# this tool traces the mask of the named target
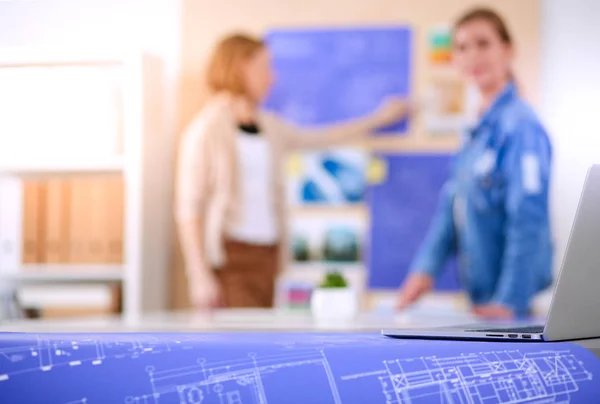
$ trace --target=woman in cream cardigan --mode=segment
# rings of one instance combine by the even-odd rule
[[[316,130],[302,130],[274,115],[260,109],[260,105],[269,92],[273,81],[273,75],[269,52],[263,41],[246,35],[235,34],[225,38],[217,45],[208,69],[207,84],[213,96],[185,130],[180,148],[176,200],[176,220],[183,253],[191,301],[196,308],[205,309],[219,306],[232,307],[272,307],[275,283],[281,260],[279,249],[285,239],[285,214],[283,164],[285,154],[290,150],[323,148],[364,139],[376,129],[399,120],[407,113],[407,104],[401,99],[390,99],[370,115],[363,118]]]

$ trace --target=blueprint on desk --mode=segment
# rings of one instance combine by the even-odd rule
[[[76,334],[16,334],[0,334],[0,403],[82,403],[162,404],[167,403],[203,404],[346,403],[456,403],[600,403],[600,360],[585,348],[569,343],[543,343],[428,341],[391,339],[377,334],[278,333]]]
[[[267,43],[272,56],[276,77],[274,86],[265,104],[266,108],[280,114],[292,122],[302,126],[316,126],[359,117],[371,113],[387,96],[394,95],[405,96],[409,95],[411,58],[411,30],[406,27],[361,27],[355,28],[311,29],[283,29],[271,30],[267,35]],[[403,121],[382,129],[382,133],[406,133],[407,123]]]

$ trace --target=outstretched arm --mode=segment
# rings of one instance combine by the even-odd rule
[[[273,122],[278,131],[278,135],[282,137],[284,146],[287,150],[310,149],[318,149],[333,146],[347,144],[364,140],[376,130],[400,120],[409,114],[409,105],[407,101],[397,98],[391,98],[385,102],[373,113],[367,116],[331,125],[311,129],[301,128],[286,121],[272,114],[266,114],[267,119]]]

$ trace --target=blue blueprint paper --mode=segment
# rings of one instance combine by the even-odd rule
[[[292,122],[304,126],[315,126],[363,116],[377,108],[386,97],[392,95],[405,96],[409,95],[411,59],[411,31],[405,27],[304,29],[274,30],[267,34],[267,42],[272,55],[276,78],[275,85],[265,105],[267,109],[277,112]],[[384,133],[401,133],[407,131],[407,122],[403,121],[380,131]]]
[[[391,289],[398,288],[404,279],[411,263],[425,237],[437,206],[440,190],[448,177],[452,156],[445,154],[383,154],[375,156],[385,161],[387,168],[387,176],[380,184],[374,184],[369,190],[367,196],[371,220],[370,237],[366,253],[369,271],[368,284],[371,289]],[[436,280],[436,290],[456,290],[460,288],[455,260],[450,259],[442,275]]]
[[[90,404],[94,403],[155,404],[177,403],[192,404],[234,404],[317,403],[321,404],[458,403],[600,403],[600,360],[589,351],[572,343],[482,342],[395,340],[376,334],[262,333],[138,334],[18,334],[0,336],[0,402],[4,404],[19,403]]]

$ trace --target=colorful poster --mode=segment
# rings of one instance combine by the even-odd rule
[[[476,89],[467,85],[455,75],[444,72],[433,75],[429,80],[421,110],[426,131],[432,135],[456,135],[465,130],[468,126],[474,122],[476,116],[479,97]]]
[[[448,176],[452,156],[443,154],[382,154],[377,156],[379,164],[373,164],[372,185],[369,190],[368,201],[370,216],[370,233],[365,255],[368,269],[368,286],[372,289],[395,289],[399,287],[406,276],[408,269],[427,233],[439,200],[439,193]],[[457,271],[454,260],[450,260],[442,275],[437,281],[435,286],[437,290],[459,290]]]
[[[362,203],[367,189],[366,173],[369,156],[367,152],[356,149],[343,148],[318,152],[298,153],[291,156],[288,162],[288,179],[287,183],[288,195],[288,200],[291,205],[345,205]]]
[[[445,65],[450,63],[452,59],[452,40],[450,27],[446,26],[437,26],[430,30],[429,37],[429,59],[432,64],[437,65]]]
[[[410,87],[411,47],[411,31],[405,27],[366,28],[297,29],[273,30],[267,34],[267,42],[272,55],[276,76],[274,88],[264,107],[280,114],[296,124],[307,126],[314,126],[333,123],[366,115],[375,110],[388,95],[408,96]],[[381,132],[399,134],[407,131],[407,121],[403,120],[386,128],[382,128]]]
[[[361,218],[329,218],[325,216],[316,216],[312,217],[296,217],[291,220],[291,252],[292,260],[296,263],[317,263],[330,264],[329,267],[336,266],[343,268],[344,264],[350,264],[355,265],[361,262],[361,258],[365,235],[365,224]]]

